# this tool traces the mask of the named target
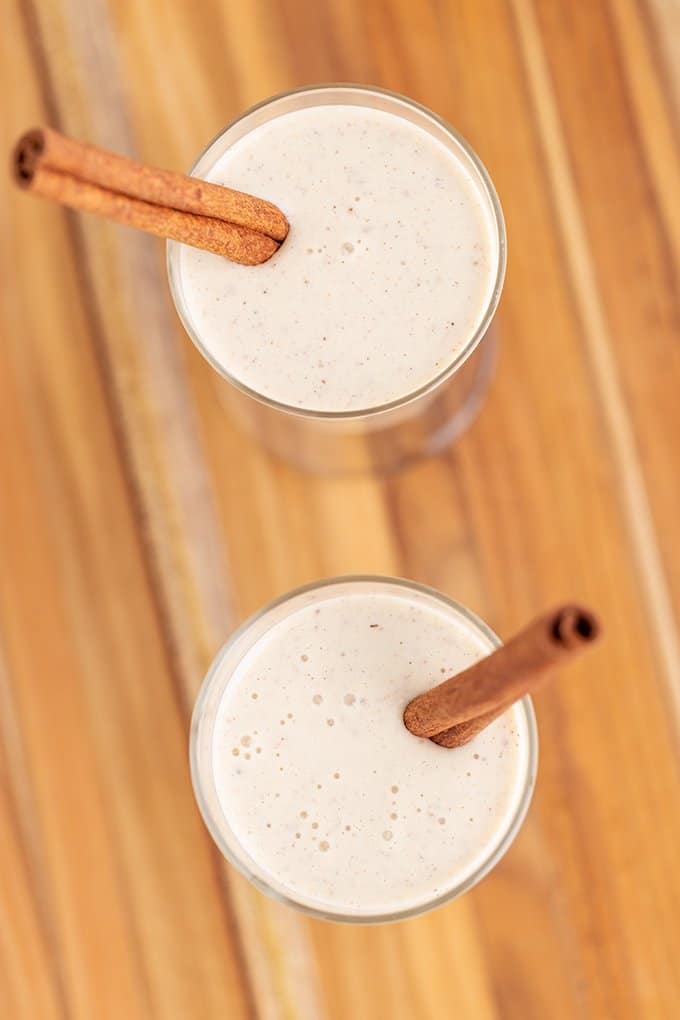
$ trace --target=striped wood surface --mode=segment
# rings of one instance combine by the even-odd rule
[[[481,153],[497,183],[509,223],[510,265],[500,318],[504,341],[497,375],[481,419],[454,449],[391,480],[315,481],[273,462],[238,436],[220,409],[211,372],[182,334],[167,293],[162,246],[152,239],[9,193],[0,205],[2,371],[0,378],[0,1015],[16,1020],[256,1017],[271,1020],[635,1018],[676,1017],[680,995],[679,740],[680,718],[679,343],[680,199],[680,7],[677,0],[353,0],[145,1],[4,0],[0,50],[3,147],[32,122],[47,122],[88,140],[179,169],[237,112],[274,91],[318,80],[366,80],[410,94],[453,121]],[[477,610],[503,635],[552,600],[579,596],[601,609],[609,639],[560,685],[536,698],[543,756],[534,806],[519,839],[495,873],[466,898],[418,921],[368,930],[313,923],[266,900],[222,864],[199,820],[190,791],[185,750],[190,709],[203,669],[232,626],[265,600],[315,576],[356,571],[394,572],[438,586]]]

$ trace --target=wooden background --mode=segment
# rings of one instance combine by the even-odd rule
[[[184,336],[168,297],[162,245],[145,236],[71,214],[5,188],[0,215],[2,367],[0,374],[0,1016],[18,1020],[129,1018],[339,1020],[636,1018],[678,1017],[680,998],[680,638],[680,410],[679,275],[680,265],[680,7],[677,0],[198,0],[3,0],[0,64],[3,150],[23,128],[39,122],[179,170],[235,113],[277,90],[319,80],[365,80],[408,93],[453,121],[481,153],[498,186],[509,224],[510,263],[500,318],[504,343],[497,375],[481,418],[455,449],[390,480],[316,481],[272,461],[238,436],[220,409],[212,373]],[[436,586],[471,606],[505,636],[553,599],[581,597],[601,610],[609,634],[603,645],[536,701],[543,754],[534,806],[518,841],[494,874],[464,899],[420,920],[368,930],[314,923],[263,898],[224,866],[201,823],[188,784],[187,737],[190,708],[205,667],[234,625],[270,597],[318,576],[355,571],[399,573]]]

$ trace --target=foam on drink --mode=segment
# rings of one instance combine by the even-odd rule
[[[315,601],[294,609],[261,635],[231,673],[216,711],[211,760],[220,813],[250,870],[275,892],[313,909],[354,916],[396,913],[434,902],[475,874],[503,839],[526,791],[529,750],[528,720],[523,705],[517,704],[467,746],[451,751],[411,735],[401,722],[404,705],[423,688],[461,670],[493,649],[491,637],[467,616],[423,593],[368,583],[346,591],[342,586],[323,589]]]
[[[423,128],[396,114],[363,106],[323,104],[282,114],[254,128],[224,151],[207,174],[208,180],[268,197],[286,213],[291,225],[289,236],[274,259],[251,270],[201,250],[183,247],[179,264],[179,283],[192,327],[210,358],[227,374],[265,397],[300,409],[349,412],[379,406],[413,393],[448,367],[473,336],[488,306],[499,264],[498,244],[488,196],[465,162]]]

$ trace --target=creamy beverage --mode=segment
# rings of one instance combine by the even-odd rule
[[[326,916],[358,920],[403,916],[434,905],[476,881],[505,849],[528,804],[534,769],[533,719],[527,701],[518,703],[467,746],[450,751],[408,733],[401,718],[409,699],[492,651],[497,643],[482,623],[437,594],[403,582],[376,579],[343,579],[296,593],[247,625],[215,662],[196,712],[192,751],[195,786],[205,817],[222,850],[266,891]]]
[[[461,145],[446,134],[447,144],[405,115],[363,105],[325,104],[321,98],[315,106],[273,114],[225,147],[212,163],[204,156],[195,172],[209,180],[257,194],[277,204],[287,215],[292,228],[280,251],[265,265],[247,269],[196,248],[181,247],[174,284],[186,323],[206,355],[221,372],[264,397],[294,408],[326,412],[353,412],[385,405],[414,393],[444,372],[470,343],[493,302],[501,261],[498,226],[487,185]]]

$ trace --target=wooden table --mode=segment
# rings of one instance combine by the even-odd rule
[[[161,243],[9,191],[2,204],[0,597],[0,1015],[14,1020],[256,1017],[319,1020],[675,1018],[680,1007],[680,749],[679,312],[680,230],[680,11],[676,0],[433,0],[266,0],[127,4],[122,0],[6,0],[1,46],[3,148],[34,121],[179,169],[238,111],[275,91],[316,80],[366,80],[410,94],[454,122],[480,152],[496,181],[507,215],[511,260],[500,317],[504,343],[497,375],[480,420],[452,451],[389,479],[315,480],[275,462],[240,437],[222,412],[211,371],[182,333],[169,299]],[[461,900],[417,921],[367,930],[313,922],[263,898],[223,864],[197,814],[187,769],[187,732],[192,702],[206,665],[234,625],[270,597],[312,578],[357,570],[402,574],[441,588],[474,608],[505,636],[550,602],[574,595],[601,609],[607,641],[537,699],[542,762],[534,804],[518,841],[492,876]]]

